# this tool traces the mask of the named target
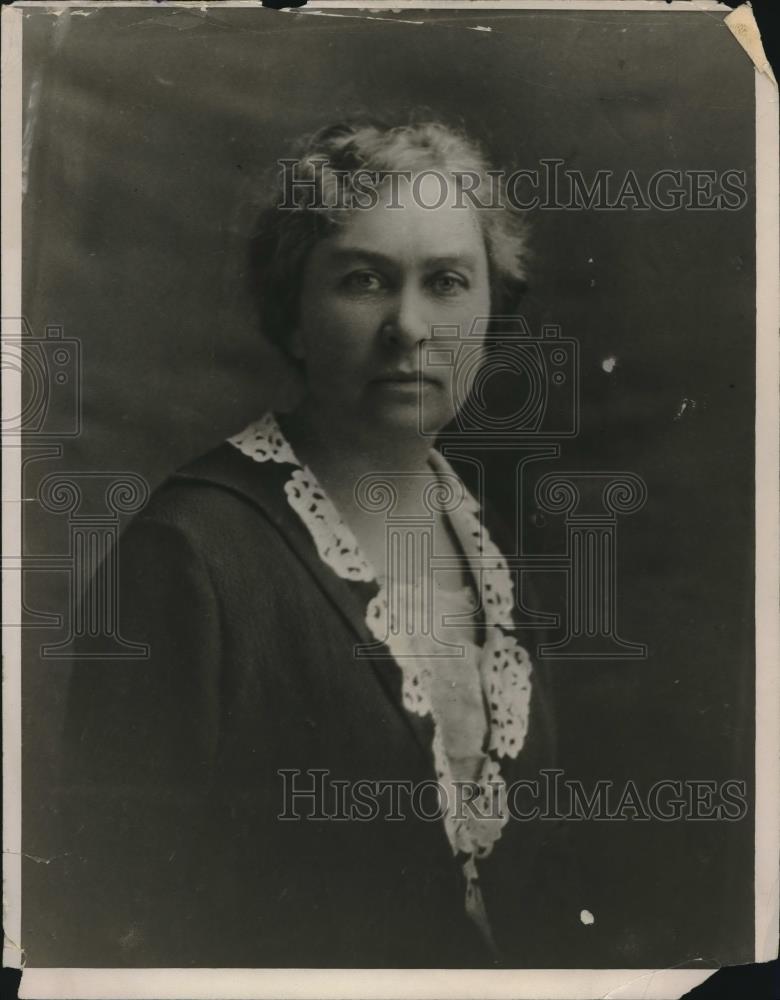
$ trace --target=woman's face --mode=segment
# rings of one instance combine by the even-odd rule
[[[309,254],[303,275],[298,324],[293,332],[292,351],[303,362],[307,393],[318,412],[339,423],[359,421],[383,430],[416,430],[422,410],[426,430],[438,430],[452,420],[463,399],[454,398],[453,377],[458,345],[468,338],[469,373],[477,370],[483,342],[471,332],[475,320],[488,318],[490,307],[488,264],[483,235],[473,208],[452,206],[450,197],[437,209],[423,207],[442,199],[437,179],[425,177],[415,199],[409,184],[400,187],[394,207],[388,207],[389,195],[369,210],[355,210],[333,235],[317,243]],[[436,327],[448,329],[443,344],[436,335],[437,356],[424,349]],[[459,378],[457,392],[464,396],[470,386]],[[453,364],[440,363],[450,353]]]

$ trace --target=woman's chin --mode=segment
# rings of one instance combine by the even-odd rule
[[[366,407],[373,420],[383,424],[406,428],[430,435],[434,435],[453,418],[443,386],[433,383],[407,382],[376,382],[371,384],[366,395]]]

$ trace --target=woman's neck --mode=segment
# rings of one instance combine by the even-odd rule
[[[280,417],[280,424],[299,460],[312,469],[318,480],[345,514],[357,505],[354,493],[356,484],[365,476],[374,476],[390,481],[397,495],[395,514],[412,513],[420,498],[420,475],[434,477],[429,463],[430,441],[415,432],[401,436],[392,429],[384,432],[358,425],[346,425],[320,413],[310,404],[304,403],[292,413]]]
[[[459,551],[443,514],[432,510],[425,498],[437,475],[429,461],[431,447],[429,441],[416,434],[404,437],[367,433],[364,428],[343,426],[323,416],[315,416],[309,408],[300,408],[293,413],[279,418],[279,424],[300,461],[309,467],[357,539],[363,552],[381,580],[391,573],[399,579],[406,579],[410,571],[419,574],[422,563],[414,556],[412,566],[405,565],[410,553],[403,545],[399,564],[389,565],[387,519],[397,520],[411,536],[427,534],[433,526],[435,552],[456,557]],[[462,570],[454,569],[438,576],[439,583],[448,583],[451,590],[463,584]],[[376,490],[366,489],[361,498],[356,487],[364,476],[371,476]],[[374,498],[391,500],[388,506],[372,504]]]

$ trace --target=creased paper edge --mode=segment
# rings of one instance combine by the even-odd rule
[[[25,1000],[72,1000],[103,1000],[109,996],[118,1000],[212,1000],[216,997],[230,997],[237,1000],[343,1000],[354,997],[363,1000],[396,1000],[399,996],[415,1000],[439,1000],[443,996],[472,1000],[578,1000],[604,998],[615,1000],[666,1000],[683,995],[710,977],[717,969],[667,969],[557,970],[337,969],[98,969],[26,968],[18,995]]]
[[[724,18],[724,23],[752,61],[757,71],[767,76],[777,87],[777,82],[764,50],[759,29],[750,4],[744,3]]]

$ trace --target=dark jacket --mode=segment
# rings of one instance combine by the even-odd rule
[[[290,466],[257,464],[226,443],[169,478],[122,536],[119,548],[119,621],[123,639],[149,644],[149,658],[77,662],[70,689],[63,780],[67,872],[61,942],[64,964],[85,966],[320,967],[588,966],[589,932],[580,921],[580,899],[561,828],[553,822],[510,821],[490,856],[480,864],[483,892],[501,956],[492,956],[464,913],[464,883],[440,820],[417,819],[406,807],[400,820],[387,818],[387,807],[375,820],[279,819],[286,807],[305,814],[312,800],[284,800],[294,770],[298,790],[312,786],[311,770],[323,771],[326,791],[335,780],[434,782],[431,717],[414,716],[401,705],[401,673],[393,658],[356,659],[354,645],[373,641],[363,618],[376,584],[345,582],[321,561],[305,526],[288,506],[283,488]],[[535,666],[528,738],[516,760],[501,760],[507,784],[554,765],[553,719],[543,668]],[[326,797],[324,813],[338,812],[338,803]]]

